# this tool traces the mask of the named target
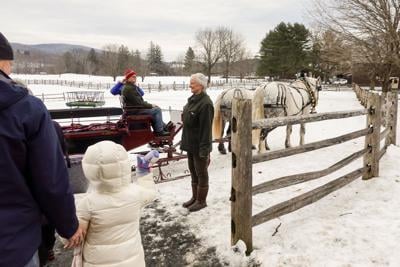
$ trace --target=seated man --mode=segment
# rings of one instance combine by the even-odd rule
[[[143,110],[138,110],[136,114],[144,114],[151,115],[153,119],[152,121],[152,125],[156,135],[161,136],[165,136],[170,134],[164,130],[165,124],[162,119],[162,114],[161,109],[157,106],[144,101],[140,92],[139,88],[136,84],[136,72],[130,69],[125,71],[124,87],[122,89],[122,95],[127,106],[131,106],[139,108],[147,108]]]

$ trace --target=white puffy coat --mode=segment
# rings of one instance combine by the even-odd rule
[[[83,249],[83,267],[95,266],[122,267],[136,267],[145,266],[144,255],[139,228],[139,221],[141,214],[141,209],[155,198],[156,194],[154,182],[151,174],[139,178],[137,183],[131,184],[131,168],[126,150],[121,146],[109,141],[102,141],[88,148],[82,161],[83,172],[95,190],[88,194],[78,203],[77,210],[78,218],[83,225],[89,225]]]

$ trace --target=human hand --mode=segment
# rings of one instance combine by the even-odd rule
[[[77,247],[82,243],[86,234],[86,232],[85,228],[80,225],[79,226],[77,230],[74,235],[70,238],[69,238],[67,242],[64,246],[64,248],[68,248],[66,249]]]

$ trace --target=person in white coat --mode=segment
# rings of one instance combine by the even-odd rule
[[[144,253],[139,228],[139,220],[141,216],[141,211],[144,206],[154,200],[156,193],[154,182],[151,173],[141,177],[135,183],[131,183],[131,168],[126,150],[120,145],[110,141],[102,141],[88,148],[82,161],[82,167],[85,175],[90,182],[93,190],[78,202],[77,213],[80,223],[88,229],[83,247],[83,267],[95,266],[122,267],[136,267],[145,266]]]

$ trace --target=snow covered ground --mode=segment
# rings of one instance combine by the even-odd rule
[[[400,266],[400,242],[400,172],[400,146],[391,146],[381,160],[379,177],[366,181],[359,179],[311,205],[253,228],[253,239],[254,253],[251,261],[266,266]],[[230,216],[231,160],[230,155],[220,155],[215,147],[211,155],[210,176],[210,188],[207,208],[195,213],[188,214],[180,204],[189,198],[190,190],[190,178],[158,184],[159,203],[175,216],[185,216],[190,229],[207,246],[215,246],[217,255],[232,266],[246,266],[250,259],[232,252],[230,241]],[[364,143],[363,137],[340,145],[290,157],[253,165],[253,185],[286,175],[321,169],[329,166],[363,147]],[[275,204],[301,194],[362,166],[361,158],[344,169],[321,179],[258,195],[253,198],[253,215]],[[366,127],[366,118],[360,117],[311,123],[306,126],[306,143],[340,135]],[[322,112],[357,109],[361,108],[353,92],[349,91],[341,92],[321,91],[317,112]],[[148,101],[164,108],[181,109],[190,95],[190,91],[147,92],[144,97]],[[269,135],[269,144],[272,150],[284,148],[285,129],[281,126]],[[62,88],[51,86],[30,85],[35,95],[56,90],[71,90],[71,88]],[[106,106],[119,106],[119,99],[106,93]],[[292,137],[292,145],[297,145],[299,138],[299,126],[294,126]],[[47,102],[48,108],[61,108],[66,106],[61,102]],[[186,168],[185,162],[179,162],[172,168],[178,172]],[[214,101],[221,90],[209,89],[208,93]],[[279,224],[279,231],[272,236]],[[170,119],[165,111],[165,120]],[[400,143],[400,133],[396,142]],[[162,223],[158,222],[158,227],[162,227]]]

